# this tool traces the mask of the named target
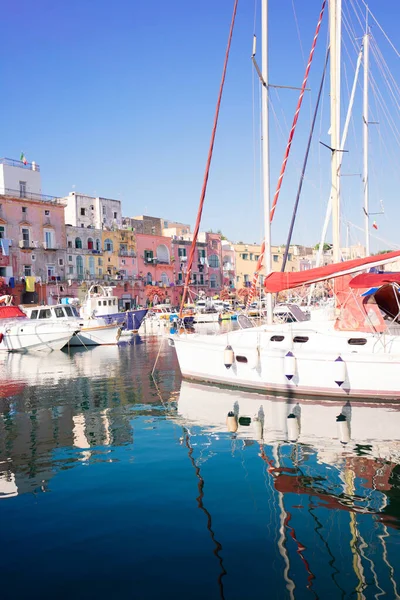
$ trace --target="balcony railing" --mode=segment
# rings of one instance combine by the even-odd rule
[[[40,171],[40,168],[38,164],[34,162],[32,163],[26,163],[25,165],[23,161],[6,158],[0,158],[0,164],[17,167],[23,168],[29,170],[36,171]]]
[[[58,197],[40,194],[33,193],[31,192],[6,188],[0,188],[0,195],[7,196],[14,198],[21,199],[34,200],[46,202],[50,202],[59,204],[63,204],[66,202],[62,202],[62,199]]]
[[[136,257],[136,252],[132,250],[119,250],[118,253],[119,256],[132,257]]]

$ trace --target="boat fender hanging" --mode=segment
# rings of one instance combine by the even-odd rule
[[[257,350],[248,354],[248,365],[250,369],[255,369],[258,367],[259,363],[259,351],[257,348]]]
[[[299,434],[299,424],[298,419],[294,413],[290,413],[287,418],[287,422],[288,440],[290,442],[295,442],[298,440]]]
[[[350,428],[349,423],[346,416],[341,413],[336,418],[338,433],[338,437],[341,443],[345,446],[350,440]]]
[[[288,381],[292,379],[295,374],[296,368],[296,361],[295,357],[292,352],[288,351],[284,358],[284,374]]]
[[[340,387],[342,386],[346,379],[346,365],[341,356],[338,356],[334,363],[334,380],[336,384]]]
[[[224,364],[227,369],[228,369],[233,365],[234,359],[234,353],[232,347],[229,345],[227,345],[224,351]]]
[[[0,333],[0,344],[2,342],[4,338],[4,334],[2,333]]]
[[[229,411],[227,416],[226,423],[228,432],[236,432],[238,428],[238,424],[237,419],[233,411]]]

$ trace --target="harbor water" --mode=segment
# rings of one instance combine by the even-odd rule
[[[220,599],[225,600],[307,598],[400,598],[400,405],[281,399],[182,381],[174,350],[164,338],[136,336],[131,344],[44,354],[4,354],[0,356],[0,512],[2,551],[1,600],[12,598],[51,598]]]

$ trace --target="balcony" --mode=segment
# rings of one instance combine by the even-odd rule
[[[27,250],[35,249],[40,247],[40,245],[38,241],[26,240],[19,240],[18,245],[20,249]]]
[[[119,250],[118,253],[119,256],[126,257],[131,257],[135,258],[136,256],[136,252],[132,250]]]
[[[59,249],[58,245],[54,244],[56,243],[52,241],[50,243],[44,242],[43,243],[43,248],[46,250],[55,250]]]
[[[45,202],[61,204],[65,205],[65,201],[62,202],[60,198],[53,196],[38,194],[26,191],[22,191],[13,189],[5,188],[0,188],[0,195],[7,196],[14,198],[21,199],[33,200]]]

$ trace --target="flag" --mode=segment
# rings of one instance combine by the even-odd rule
[[[377,230],[378,228],[378,226],[375,220],[372,225],[373,228]]]
[[[20,162],[21,160],[24,164],[25,165],[27,164],[27,160],[23,152],[21,152],[20,158]]]

